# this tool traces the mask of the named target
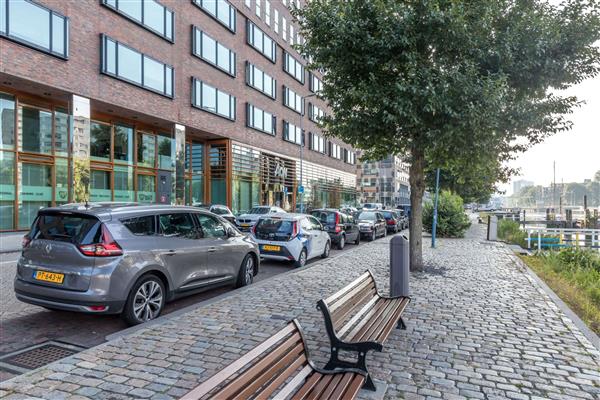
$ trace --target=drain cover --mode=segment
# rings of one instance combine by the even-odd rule
[[[19,373],[23,373],[46,365],[84,350],[84,348],[64,343],[53,341],[49,341],[22,349],[12,353],[0,357],[0,367],[10,371],[14,371]]]

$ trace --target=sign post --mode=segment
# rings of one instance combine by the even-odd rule
[[[436,233],[438,212],[438,208],[439,186],[440,171],[439,167],[436,171],[436,186],[434,204],[433,216],[432,233],[432,242],[431,247],[435,249]]]

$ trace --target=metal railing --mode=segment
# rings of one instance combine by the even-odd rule
[[[527,233],[527,246],[531,251],[533,245],[537,244],[537,250],[568,247],[600,249],[600,229],[578,229],[548,228],[533,227],[524,229]]]

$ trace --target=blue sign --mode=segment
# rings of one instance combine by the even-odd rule
[[[304,192],[304,186],[299,186],[298,188],[298,192],[299,194],[303,194]]]

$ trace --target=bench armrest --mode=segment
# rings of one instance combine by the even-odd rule
[[[336,347],[339,349],[345,350],[356,351],[362,353],[366,353],[371,350],[380,352],[383,351],[383,344],[375,341],[351,342],[346,342],[340,339],[336,335],[335,340],[331,343],[332,347]]]

